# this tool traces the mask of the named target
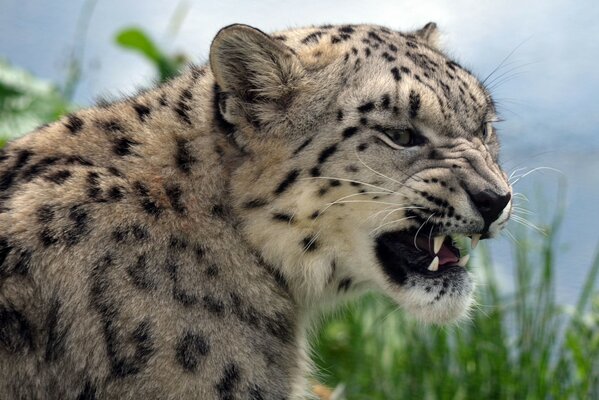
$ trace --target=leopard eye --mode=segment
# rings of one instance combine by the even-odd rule
[[[379,130],[382,134],[378,136],[381,140],[391,147],[397,149],[421,145],[425,143],[425,139],[419,134],[411,128],[397,129],[390,129]]]

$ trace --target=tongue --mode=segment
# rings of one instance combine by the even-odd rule
[[[437,255],[439,258],[439,265],[442,266],[444,265],[457,263],[459,261],[459,257],[456,256],[447,246],[443,245]]]
[[[444,243],[436,255],[439,259],[439,266],[457,263],[459,261],[459,257],[447,246]],[[432,242],[429,243],[429,240],[425,238],[418,238],[416,242],[417,246],[420,250],[426,250],[434,256],[432,246]]]

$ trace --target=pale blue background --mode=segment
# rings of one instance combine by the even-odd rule
[[[127,1],[99,0],[89,23],[87,36],[84,42],[83,78],[75,94],[75,100],[85,107],[101,94],[128,93],[137,87],[147,86],[153,77],[153,71],[140,57],[117,48],[113,40],[115,32],[125,26],[138,25],[149,31],[165,49],[189,54],[198,62],[205,62],[211,39],[221,26],[241,21],[268,31],[309,24],[370,22],[400,29],[418,28],[430,20],[437,22],[443,33],[443,45],[453,57],[483,78],[510,53],[514,52],[497,75],[500,84],[493,91],[505,121],[499,125],[504,145],[503,163],[508,171],[518,167],[550,166],[562,170],[568,181],[566,222],[560,238],[562,252],[558,258],[558,294],[561,301],[572,303],[598,243],[599,203],[599,110],[596,99],[599,88],[599,2],[591,0],[579,1],[465,1],[274,1],[190,1],[181,3],[164,0]],[[76,22],[84,1],[52,0],[0,0],[0,56],[46,79],[61,82],[65,79],[65,60],[76,41]],[[515,187],[529,196],[534,203],[528,207],[541,214],[543,209],[553,210],[558,174],[545,171]],[[508,241],[501,238],[494,247],[499,272],[509,289],[509,255],[505,255]],[[170,34],[169,22],[177,6],[188,11],[177,35]],[[535,201],[535,185],[545,186],[544,202]],[[548,221],[542,215],[530,219]]]

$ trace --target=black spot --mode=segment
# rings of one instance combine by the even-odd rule
[[[321,164],[325,162],[329,158],[337,151],[337,144],[334,144],[322,150],[322,151],[319,156],[318,161]]]
[[[303,250],[310,252],[314,251],[318,248],[318,244],[315,236],[307,236],[301,242]]]
[[[401,66],[400,68],[401,72],[405,73],[406,74],[410,74],[411,72],[412,71],[408,68],[404,66]]]
[[[68,170],[60,170],[45,176],[44,179],[48,181],[52,182],[56,184],[62,184],[73,174]]]
[[[348,291],[352,283],[352,279],[348,277],[347,278],[343,278],[339,283],[338,288],[338,292],[342,292],[340,291],[346,292]]]
[[[390,104],[390,98],[389,94],[384,94],[382,97],[381,105],[383,109],[387,110],[389,108]]]
[[[420,95],[415,92],[415,91],[411,90],[409,96],[409,105],[410,109],[409,112],[410,118],[415,118],[417,115],[420,108]]]
[[[65,127],[73,134],[77,133],[83,128],[84,122],[82,119],[72,114],[71,114],[66,117],[68,119],[65,123]]]
[[[51,222],[54,218],[54,210],[52,206],[50,205],[43,205],[37,210],[37,214],[36,212],[38,222],[42,224],[47,224]]]
[[[118,177],[124,177],[124,175],[121,171],[114,167],[108,167],[107,170],[110,174],[115,176]]]
[[[347,25],[348,26],[343,26],[338,29],[339,31],[340,32],[350,34],[354,32],[354,30],[351,26]]]
[[[220,316],[222,316],[224,309],[224,305],[222,301],[214,297],[209,295],[206,295],[202,297],[204,308],[210,312],[211,313]]]
[[[191,107],[188,105],[184,99],[182,99],[177,102],[176,108],[175,106],[174,110],[175,112],[182,121],[189,125],[192,125],[192,122],[188,112],[191,111]]]
[[[398,51],[398,48],[393,44],[389,44],[388,46],[391,51],[396,52]]]
[[[98,122],[98,126],[105,131],[109,132],[110,133],[123,132],[125,131],[122,125],[119,121],[114,120],[110,120],[108,121],[104,121]]]
[[[209,353],[210,349],[209,343],[203,335],[191,332],[188,332],[179,339],[175,349],[177,362],[178,362],[184,370],[191,372],[195,372],[203,358]]]
[[[178,139],[177,142],[177,148],[175,158],[177,167],[184,173],[189,174],[192,166],[197,162],[197,158],[191,153],[188,147],[188,140]]]
[[[49,230],[51,229],[44,227],[39,233],[39,238],[42,243],[44,247],[48,247],[58,242],[58,238]]]
[[[151,111],[150,108],[144,105],[140,104],[134,104],[133,107],[137,114],[140,121],[144,122],[149,115]]]
[[[257,385],[253,385],[250,389],[249,394],[249,400],[264,400],[265,398],[262,393],[262,389]]]
[[[354,135],[358,132],[358,127],[348,127],[343,131],[343,135],[342,133],[344,139],[347,139]]]
[[[300,152],[312,142],[313,138],[311,137],[306,140],[295,150],[294,149],[293,155],[297,155]]]
[[[145,212],[156,217],[160,216],[163,210],[161,206],[154,202],[152,198],[149,195],[149,191],[146,185],[141,182],[134,182],[134,188],[140,198],[141,205]]]
[[[253,209],[262,207],[269,203],[264,199],[253,199],[248,201],[243,204],[243,208],[249,209]]]
[[[279,195],[285,191],[296,181],[300,174],[299,170],[296,169],[289,172],[284,179],[277,187],[274,192],[275,195]]]
[[[116,155],[121,156],[125,156],[131,154],[131,148],[132,146],[140,144],[139,142],[124,137],[120,137],[113,140],[113,151]]]
[[[294,217],[290,214],[284,213],[280,213],[276,212],[278,213],[273,213],[273,219],[275,220],[287,222],[289,223],[292,222],[293,218]]]
[[[395,81],[399,81],[401,78],[400,73],[397,67],[393,67],[391,70],[391,72],[393,76]]]
[[[285,343],[289,343],[293,342],[294,337],[292,327],[292,323],[283,313],[277,312],[274,317],[264,316],[266,330],[270,333],[275,337],[279,339]]]
[[[343,119],[344,115],[342,110],[340,110],[342,109],[338,110],[337,115],[337,121],[341,122]]]
[[[84,166],[94,166],[93,162],[81,156],[77,155],[73,155],[69,156],[64,159],[64,163],[67,165],[74,164],[76,164]]]
[[[216,265],[212,264],[206,268],[205,273],[207,276],[212,278],[218,276],[219,272],[219,269]]]
[[[317,31],[310,34],[303,39],[302,40],[301,42],[304,44],[313,43],[317,43],[322,35],[324,34],[324,32],[318,31]]]
[[[367,57],[368,57],[372,54],[371,53],[370,47],[369,49],[368,47],[364,49],[365,55]]]
[[[19,250],[15,249],[14,256],[16,258],[14,264],[10,270],[2,267],[2,263],[0,260],[0,279],[3,274],[16,274],[22,276],[24,276],[28,274],[30,267],[32,255],[32,252],[28,250],[22,249]],[[0,251],[1,249],[1,243],[0,245]]]
[[[88,213],[79,206],[75,205],[69,209],[68,218],[71,222],[72,226],[67,229],[64,234],[64,238],[66,245],[70,246],[79,243],[82,238],[88,231],[87,227],[89,219]]]
[[[143,240],[148,238],[149,234],[146,228],[138,224],[133,224],[131,227],[131,232],[136,240]]]
[[[366,113],[371,111],[373,110],[375,106],[373,102],[368,102],[358,107],[357,110],[362,113]]]
[[[224,205],[219,203],[220,204],[214,204],[211,209],[211,215],[216,218],[225,219],[229,216],[229,209],[228,207]]]
[[[341,185],[341,182],[338,180],[335,179],[330,181],[330,186],[333,187],[337,187]]]
[[[92,199],[96,200],[100,200],[102,190],[99,185],[99,175],[97,172],[89,171],[86,180],[87,186],[88,184],[87,191],[87,195]]]
[[[22,313],[14,309],[3,306],[0,306],[0,346],[2,347],[10,353],[19,353],[34,349],[33,332],[33,328],[31,324]]]
[[[234,400],[233,394],[235,387],[238,383],[240,379],[240,371],[238,366],[234,363],[230,363],[224,368],[223,375],[219,381],[216,385],[220,400]]]
[[[109,199],[113,201],[117,201],[121,200],[124,196],[124,191],[122,187],[118,186],[113,186],[108,190],[107,195]]]
[[[45,358],[46,362],[53,362],[63,356],[66,348],[66,337],[68,332],[66,327],[61,323],[60,314],[62,304],[58,298],[55,298],[52,303],[45,322],[45,329],[47,330],[48,334],[45,351]]]
[[[152,279],[152,275],[149,273],[147,263],[147,258],[145,254],[141,254],[138,258],[135,264],[131,265],[127,268],[127,272],[131,279],[132,284],[140,289],[147,290],[151,290],[156,288],[157,286],[156,282]]]
[[[318,192],[317,193],[319,197],[323,197],[328,191],[328,188],[320,188]]]
[[[369,31],[368,33],[368,37],[375,40],[376,41],[382,43],[383,41],[383,39],[377,34],[373,31]]]
[[[87,381],[86,381],[85,385],[81,392],[78,396],[76,400],[96,400],[96,388],[89,380]]]
[[[179,185],[175,184],[166,184],[165,187],[165,192],[174,211],[180,214],[185,214],[187,210],[185,205],[181,199],[182,195],[182,191]]]
[[[362,143],[357,146],[357,151],[360,151],[361,152],[367,149],[368,147],[368,143]]]
[[[388,62],[392,62],[396,60],[396,57],[393,56],[386,52],[383,52],[382,54],[383,58],[385,58]]]
[[[311,167],[310,174],[313,177],[319,177],[321,174],[320,168],[317,166],[316,166],[312,168]]]
[[[55,164],[60,160],[60,157],[54,156],[49,156],[51,157],[46,157],[36,163],[32,165],[27,169],[24,170],[21,175],[23,181],[28,182],[30,181],[44,172],[50,167]]]

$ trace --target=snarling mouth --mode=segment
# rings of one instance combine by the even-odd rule
[[[415,272],[422,275],[431,276],[438,276],[456,268],[464,270],[469,258],[468,254],[462,256],[453,238],[448,235],[441,235],[430,237],[419,236],[413,232],[403,231],[395,231],[382,234],[376,240],[376,253],[387,274],[393,279],[400,283],[404,283],[409,272]],[[480,234],[473,234],[471,245],[473,249],[480,238]]]

